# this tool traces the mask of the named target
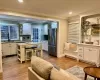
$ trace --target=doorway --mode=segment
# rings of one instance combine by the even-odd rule
[[[52,27],[52,22],[56,22],[57,21],[45,20],[41,20],[33,19],[35,20],[28,18],[28,19],[23,17],[7,16],[6,17],[8,18],[4,18],[2,21],[3,24],[1,25],[6,26],[4,25],[9,26],[13,25],[13,24],[17,26],[17,31],[15,27],[11,28],[13,27],[9,27],[9,36],[8,34],[2,35],[4,34],[1,34],[3,38],[4,35],[7,40],[3,40],[2,38],[1,42],[2,42],[1,44],[3,45],[1,45],[3,49],[2,48],[3,58],[4,56],[3,61],[3,68],[4,74],[3,72],[4,78],[4,80],[10,79],[12,77],[13,80],[15,77],[13,76],[17,76],[16,79],[19,79],[20,80],[19,77],[22,79],[26,78],[26,80],[27,80],[27,74],[26,68],[24,67],[28,67],[30,64],[30,62],[28,63],[21,64],[18,60],[16,54],[17,56],[16,45],[19,43],[32,42],[40,42],[47,41],[47,44],[46,48],[48,48],[49,40],[49,36],[48,32],[51,25]],[[47,23],[49,24],[46,32],[45,32],[46,34],[43,33],[44,27],[43,28],[44,24],[48,24]],[[1,33],[8,32],[7,29],[3,29],[5,27],[3,27]],[[30,35],[30,38],[24,41],[23,40],[22,36],[23,38],[23,36],[27,38],[27,36],[29,37]],[[26,71],[26,73],[24,74],[23,71],[20,71],[22,70]],[[15,33],[17,34],[14,34],[14,38],[12,34]],[[13,37],[13,39],[8,39],[12,37]],[[22,77],[20,76],[25,75],[24,77]],[[44,43],[44,47],[45,45],[46,43]],[[7,73],[10,72],[9,74]],[[23,27],[24,25],[24,29]],[[16,41],[15,39],[16,37]],[[37,22],[39,23],[36,23]],[[21,69],[22,68],[24,69]],[[19,74],[20,72],[20,75]]]

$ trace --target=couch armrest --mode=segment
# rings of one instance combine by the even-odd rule
[[[28,67],[28,76],[29,80],[46,80],[44,79],[34,72],[31,67]]]

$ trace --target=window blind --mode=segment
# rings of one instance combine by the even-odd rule
[[[80,26],[79,28],[80,24],[78,23],[71,23],[73,24],[69,24],[68,29],[68,42],[71,43],[79,43],[80,39],[79,37],[80,33],[79,30],[80,32]]]

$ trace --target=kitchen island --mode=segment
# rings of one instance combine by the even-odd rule
[[[25,43],[18,43],[17,46],[17,53],[18,59],[21,63],[25,61],[25,56],[26,58],[25,51],[26,46],[27,47],[38,46],[40,43],[42,46],[42,43],[36,42],[35,43],[31,42],[27,42]]]

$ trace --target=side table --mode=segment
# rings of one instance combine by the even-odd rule
[[[100,67],[86,67],[84,68],[85,76],[84,80],[87,80],[87,75],[94,77],[94,80],[97,80],[95,79],[100,80]]]

